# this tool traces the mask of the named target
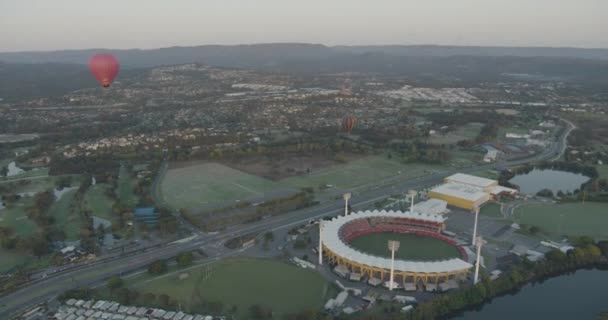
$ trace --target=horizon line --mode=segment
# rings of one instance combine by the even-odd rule
[[[262,45],[301,45],[322,46],[327,48],[346,47],[445,47],[468,48],[499,48],[522,49],[569,49],[592,50],[608,50],[608,47],[594,47],[572,46],[548,46],[496,45],[478,45],[434,44],[429,43],[413,44],[342,44],[330,45],[321,43],[307,42],[284,42],[279,41],[275,42],[259,42],[245,43],[223,44],[209,44],[187,45],[179,45],[155,47],[143,48],[105,48],[101,47],[93,48],[52,49],[44,50],[18,50],[0,51],[0,54],[11,53],[44,53],[57,52],[80,51],[98,50],[111,51],[142,51],[178,48],[215,47],[259,46]]]

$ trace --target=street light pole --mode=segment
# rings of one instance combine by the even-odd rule
[[[418,194],[416,190],[411,189],[411,190],[408,191],[408,195],[410,199],[411,202],[410,213],[413,213],[414,211],[414,202],[415,198],[417,195]]]
[[[319,222],[319,244],[318,253],[319,265],[322,265],[323,263],[323,256],[322,249],[323,251],[322,240],[322,234],[324,221],[322,218]]]

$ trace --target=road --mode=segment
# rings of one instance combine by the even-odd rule
[[[341,199],[318,206],[291,212],[286,214],[266,219],[250,224],[233,226],[218,234],[204,234],[198,233],[190,241],[182,243],[174,243],[121,257],[112,260],[95,263],[71,270],[37,281],[10,294],[0,298],[0,319],[7,319],[12,314],[22,311],[30,306],[43,302],[70,288],[98,285],[113,275],[119,275],[143,268],[156,259],[168,259],[175,256],[178,252],[208,247],[212,247],[217,251],[207,259],[211,261],[234,254],[233,250],[228,249],[221,244],[231,238],[248,234],[293,227],[314,219],[337,214],[343,211],[343,203]],[[493,169],[497,164],[490,164],[473,167],[454,169],[400,182],[354,195],[350,202],[353,208],[361,207],[383,199],[388,195],[398,193],[410,189],[422,189],[441,183],[445,177],[458,172],[469,173]],[[504,165],[513,166],[525,164],[533,161],[558,159],[564,153],[567,146],[567,138],[571,131],[575,128],[573,124],[564,120],[568,127],[557,140],[542,153],[528,158],[505,162]]]

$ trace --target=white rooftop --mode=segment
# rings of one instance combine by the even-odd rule
[[[335,218],[330,221],[325,221],[322,230],[322,237],[324,245],[330,250],[343,257],[369,266],[386,269],[390,269],[391,260],[386,258],[370,255],[359,251],[351,247],[342,241],[339,235],[340,228],[346,223],[350,222],[357,219],[379,216],[384,216],[398,218],[404,217],[422,219],[428,221],[441,222],[445,221],[445,217],[438,215],[426,215],[417,213],[392,211],[381,211],[375,210],[353,213],[345,217],[341,216]],[[458,258],[435,261],[417,261],[395,260],[395,270],[422,273],[429,273],[450,272],[470,269],[473,265]]]
[[[461,173],[457,173],[444,179],[448,181],[484,188],[491,186],[497,183],[497,181],[489,179]]]
[[[488,194],[480,188],[465,184],[457,183],[447,183],[436,187],[431,190],[431,192],[434,192],[472,201],[477,201],[484,198],[488,198]]]

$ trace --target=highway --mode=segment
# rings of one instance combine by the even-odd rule
[[[289,228],[325,216],[338,214],[344,210],[343,203],[340,199],[317,206],[292,212],[286,214],[269,218],[250,224],[233,226],[220,233],[214,234],[197,234],[192,240],[182,243],[174,243],[119,257],[111,260],[94,263],[70,270],[33,282],[29,285],[0,298],[0,319],[9,319],[11,315],[24,310],[31,306],[45,301],[68,289],[78,287],[94,286],[104,282],[109,276],[125,274],[135,270],[144,268],[153,261],[159,259],[168,259],[182,251],[193,250],[207,246],[213,246],[219,250],[216,255],[208,257],[206,261],[211,261],[239,253],[220,245],[229,239],[252,233]],[[399,182],[367,191],[363,193],[354,195],[350,202],[353,208],[361,207],[385,198],[391,194],[401,193],[409,189],[423,189],[441,183],[445,177],[458,172],[471,173],[495,168],[497,164],[489,164],[466,168],[459,168],[445,171],[426,176]],[[571,122],[563,120],[568,126],[557,140],[541,153],[527,158],[510,161],[500,164],[506,166],[514,166],[542,160],[556,160],[564,153],[567,146],[567,137],[575,127]]]

